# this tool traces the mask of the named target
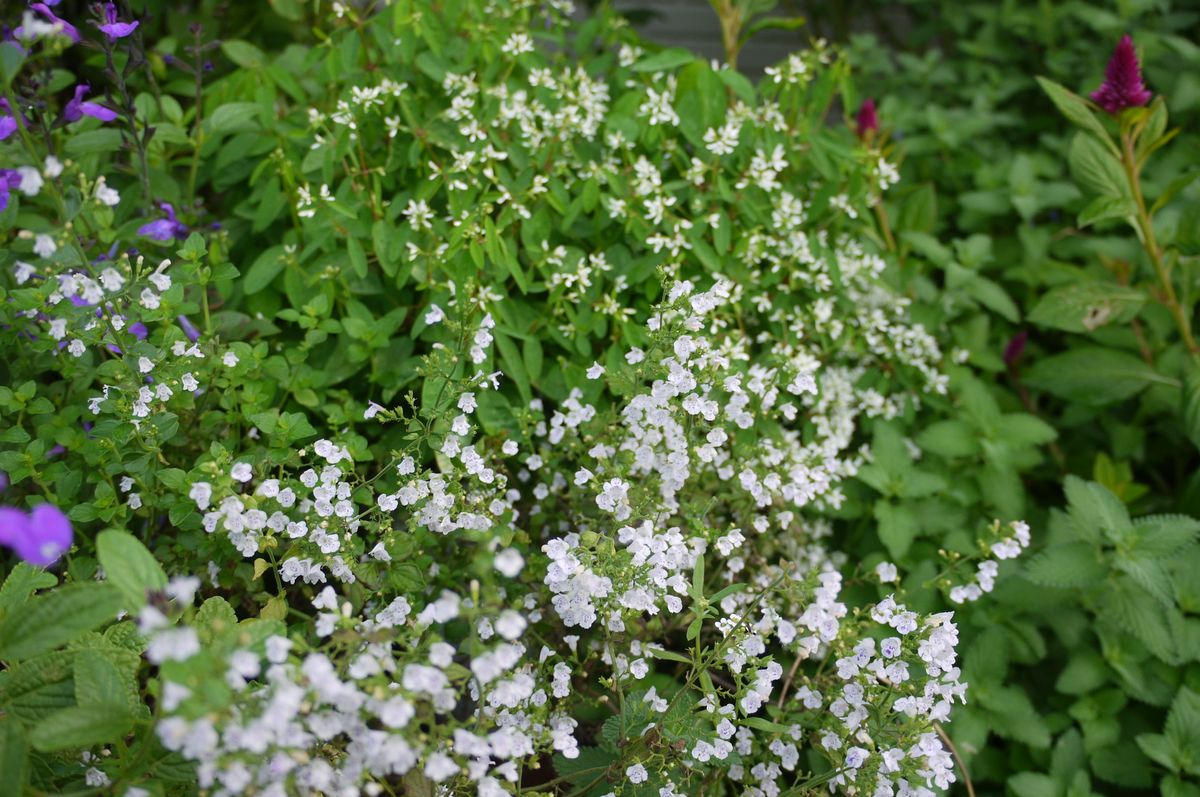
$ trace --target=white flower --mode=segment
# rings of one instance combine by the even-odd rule
[[[515,548],[505,548],[497,553],[494,559],[494,568],[503,575],[509,578],[514,578],[520,573],[523,568],[525,563],[521,554]]]
[[[46,258],[50,257],[56,252],[58,247],[51,236],[44,234],[38,234],[35,238],[35,243],[33,249],[34,252],[41,257]]]
[[[253,470],[251,464],[240,462],[234,465],[231,470],[231,477],[235,480],[244,483],[249,482],[253,477]]]
[[[52,179],[57,178],[62,172],[64,167],[61,161],[51,154],[45,158],[43,170],[45,177]]]
[[[434,325],[444,320],[446,316],[443,310],[437,304],[432,304],[424,317],[424,323],[427,325]]]
[[[225,366],[232,368],[238,365],[239,359],[235,353],[231,351],[229,351],[224,354],[222,361]]]
[[[97,200],[108,207],[113,207],[119,204],[120,200],[119,193],[114,189],[108,186],[104,176],[99,176],[95,185],[94,195]]]
[[[893,563],[887,562],[881,562],[876,566],[874,571],[878,579],[883,583],[892,583],[898,581],[898,573],[897,568]]]
[[[638,784],[645,782],[648,778],[648,772],[643,764],[639,763],[629,766],[625,771],[625,773],[631,783]]]
[[[36,196],[40,191],[44,183],[43,177],[37,168],[30,166],[21,166],[16,169],[20,177],[20,182],[18,188],[21,192],[27,196]]]
[[[597,362],[592,365],[586,372],[587,378],[590,380],[594,380],[599,378],[603,375],[605,371],[604,367]]]

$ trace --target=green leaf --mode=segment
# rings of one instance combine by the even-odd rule
[[[1045,422],[1035,416],[1023,413],[1009,413],[1001,416],[997,431],[997,438],[1011,445],[1016,446],[1038,446],[1046,444],[1056,439],[1058,435],[1055,429]]]
[[[57,584],[57,576],[41,568],[35,567],[24,562],[18,562],[0,587],[0,617],[23,605],[36,590],[48,588]]]
[[[122,705],[98,705],[75,706],[63,709],[48,716],[35,727],[31,735],[31,740],[35,749],[44,752],[50,752],[75,748],[88,748],[98,744],[113,741],[127,734],[132,727],[132,718]]]
[[[1070,121],[1080,127],[1096,135],[1115,151],[1115,147],[1112,143],[1102,123],[1094,114],[1084,99],[1054,81],[1038,76],[1037,81],[1043,90],[1062,114]]]
[[[1103,196],[1121,199],[1131,199],[1129,185],[1120,161],[1114,153],[1108,149],[1094,136],[1084,133],[1077,133],[1072,140],[1068,154],[1068,160],[1072,174],[1079,183],[1092,192]]]
[[[246,69],[258,69],[266,64],[266,58],[263,52],[254,45],[242,40],[226,40],[221,43],[221,50],[229,59],[239,66]]]
[[[60,587],[31,599],[21,611],[5,619],[0,625],[0,660],[9,661],[29,658],[51,650],[114,619],[125,602],[121,593],[116,587],[106,583],[76,583]]]
[[[1051,547],[1032,557],[1025,565],[1023,571],[1023,576],[1033,582],[1049,586],[1064,587],[1084,587],[1098,582],[1106,576],[1108,568],[1093,546],[1084,542],[1073,542]]]
[[[1141,358],[1123,351],[1093,346],[1083,346],[1036,361],[1023,375],[1023,381],[1030,386],[1050,393],[1060,398],[1091,406],[1101,406],[1129,398],[1154,383],[1174,384],[1174,380],[1163,377]]]
[[[365,278],[368,274],[368,265],[365,252],[360,242],[353,236],[349,236],[346,240],[348,254],[351,267],[354,272],[360,279]]]
[[[634,64],[631,68],[634,72],[650,73],[671,70],[689,63],[695,60],[695,56],[691,51],[681,48],[670,48],[644,58]]]
[[[952,419],[934,423],[924,428],[916,437],[916,443],[923,450],[945,458],[970,457],[980,453],[977,429],[962,420]]]
[[[120,149],[122,141],[122,136],[120,130],[113,128],[101,128],[75,134],[68,139],[64,147],[67,153],[78,156],[87,154],[105,152],[114,152]]]
[[[1200,531],[1200,521],[1190,517],[1179,515],[1154,515],[1138,518],[1134,523],[1134,533],[1131,550],[1134,556],[1162,557],[1171,555],[1184,546],[1195,542]]]
[[[897,504],[884,500],[878,500],[874,506],[874,515],[878,523],[878,535],[893,559],[902,559],[911,546],[917,532],[916,520],[911,510],[905,504]]]
[[[1146,294],[1140,290],[1111,283],[1096,281],[1075,282],[1053,289],[1044,295],[1029,315],[1029,320],[1039,325],[1071,332],[1090,332],[1109,323],[1125,324],[1135,317],[1147,299]]]
[[[258,116],[261,109],[260,104],[253,102],[233,102],[219,106],[203,124],[210,134],[237,132],[259,129]]]
[[[130,694],[125,681],[111,660],[96,650],[82,650],[75,655],[74,672],[75,696],[77,705],[124,705],[128,702]]]
[[[1073,475],[1064,480],[1064,492],[1068,500],[1068,510],[1076,535],[1081,539],[1096,543],[1106,539],[1113,542],[1125,541],[1132,534],[1133,526],[1127,509],[1117,496],[1097,482],[1087,482]]]
[[[28,741],[24,728],[16,718],[11,716],[0,716],[0,794],[10,795],[17,797],[23,794],[29,768],[28,757]]]
[[[246,272],[242,281],[243,291],[248,295],[252,295],[267,287],[282,270],[286,264],[284,256],[285,250],[283,246],[277,245],[264,250],[255,260]]]
[[[1061,793],[1057,782],[1046,774],[1031,772],[1020,772],[1010,777],[1007,782],[1009,788],[1016,797],[1060,797]]]
[[[20,71],[26,57],[25,50],[14,41],[0,42],[0,86],[6,87],[11,84]]]
[[[1086,227],[1101,221],[1112,219],[1126,219],[1131,223],[1137,212],[1136,204],[1131,198],[1121,197],[1101,196],[1096,198],[1085,207],[1080,213],[1077,220],[1078,226]]]
[[[167,577],[162,567],[146,547],[136,538],[127,532],[111,528],[100,533],[96,539],[97,556],[105,571],[108,582],[121,591],[132,610],[146,605],[146,591],[161,591],[167,586]]]
[[[1195,447],[1200,448],[1200,367],[1189,360],[1185,366],[1182,395],[1181,400],[1182,407],[1181,417],[1186,434]]]
[[[1177,753],[1176,761],[1179,768],[1193,775],[1200,775],[1200,695],[1183,685],[1176,695],[1167,718],[1165,729],[1165,736]]]

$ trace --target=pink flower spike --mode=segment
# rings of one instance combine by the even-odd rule
[[[1115,115],[1126,108],[1145,106],[1153,95],[1144,85],[1139,61],[1131,38],[1127,33],[1119,42],[1106,68],[1104,81],[1100,87],[1090,95],[1091,99],[1107,112]]]
[[[856,117],[856,135],[861,139],[865,138],[868,132],[876,131],[878,128],[878,121],[875,103],[873,99],[867,98],[862,105]]]

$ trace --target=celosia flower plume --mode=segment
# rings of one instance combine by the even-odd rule
[[[868,98],[862,105],[856,117],[856,135],[861,139],[865,138],[867,134],[878,129],[878,119],[874,99]]]
[[[1110,114],[1115,114],[1127,108],[1144,106],[1152,98],[1152,93],[1145,87],[1141,72],[1141,67],[1131,38],[1127,33],[1119,42],[1106,68],[1104,81],[1100,87],[1090,95],[1091,99]]]

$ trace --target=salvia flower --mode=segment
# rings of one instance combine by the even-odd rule
[[[75,88],[73,97],[64,108],[64,117],[67,122],[74,122],[86,115],[104,122],[111,121],[117,117],[117,112],[96,103],[82,101],[90,89],[89,84],[78,84]]]
[[[162,242],[170,242],[172,239],[186,237],[188,230],[187,226],[178,221],[172,205],[164,202],[159,205],[168,218],[155,220],[139,227],[138,234]]]
[[[11,169],[0,169],[0,212],[4,211],[8,205],[10,191],[19,188],[21,181],[21,175],[19,171]]]
[[[875,102],[870,98],[865,100],[856,116],[856,134],[860,139],[864,139],[868,133],[878,130],[878,120]]]
[[[57,5],[57,2],[48,3],[43,2],[31,3],[22,25],[14,30],[14,36],[18,39],[35,39],[50,34],[59,34],[68,38],[74,43],[78,43],[81,38],[76,28],[70,23],[60,18],[51,10],[50,5]],[[36,12],[44,18],[44,22],[29,12]]]
[[[122,22],[118,20],[117,10],[114,3],[109,2],[104,5],[102,13],[105,23],[99,25],[100,30],[111,40],[123,38],[132,34],[140,24],[137,20],[130,22]]]
[[[17,123],[14,117],[7,114],[0,114],[0,142],[11,136],[17,129]]]
[[[1110,114],[1116,114],[1127,108],[1144,106],[1151,99],[1152,94],[1144,85],[1139,61],[1131,38],[1127,33],[1117,45],[1105,71],[1105,79],[1101,86],[1090,95],[1091,99]]]
[[[28,513],[16,508],[0,507],[0,544],[10,548],[27,563],[44,567],[53,563],[70,548],[73,540],[73,532],[69,519],[59,508],[51,504],[40,504]]]

